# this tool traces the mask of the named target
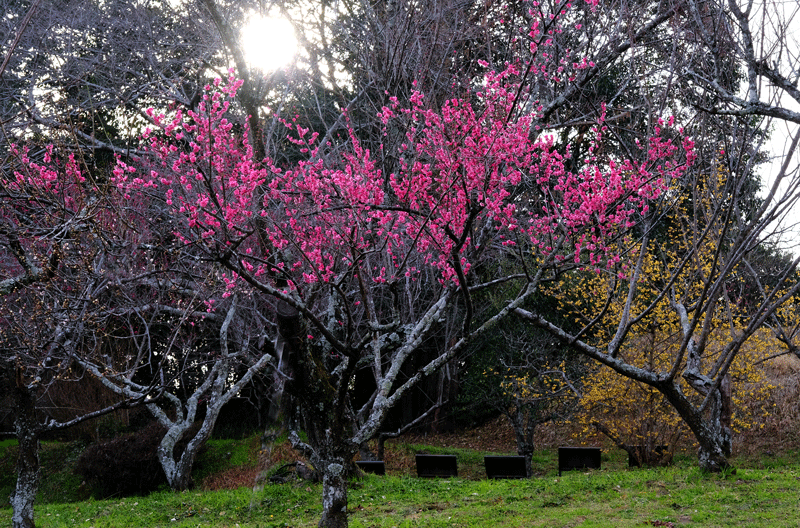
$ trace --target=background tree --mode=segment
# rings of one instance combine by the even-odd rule
[[[537,444],[538,426],[551,422],[569,420],[576,411],[583,388],[583,381],[591,368],[582,356],[571,351],[546,332],[510,319],[472,343],[467,351],[458,359],[462,369],[458,397],[454,413],[468,417],[464,426],[473,427],[476,422],[501,415],[507,419],[514,432],[518,455],[524,456],[527,474],[531,477],[531,459]],[[475,304],[493,305],[491,300],[502,299],[512,295],[519,286],[511,280],[504,289],[499,288],[478,298],[488,297],[489,301]],[[557,300],[543,295],[529,303],[533,306],[549,307],[550,311],[557,311]],[[482,308],[490,313],[498,308]]]
[[[81,387],[86,374],[73,363],[86,349],[107,338],[104,331],[114,312],[136,308],[121,302],[110,305],[111,289],[126,282],[130,255],[117,253],[124,243],[115,237],[113,226],[119,219],[111,199],[113,191],[103,187],[84,170],[83,160],[71,153],[59,160],[52,146],[32,153],[28,148],[14,147],[4,161],[0,185],[0,258],[4,262],[0,289],[3,301],[0,311],[1,336],[0,341],[3,392],[11,396],[8,402],[20,448],[17,471],[17,483],[12,502],[15,526],[33,527],[33,504],[38,483],[38,448],[40,436],[46,432],[62,429],[121,408],[137,404],[154,393],[153,386],[142,393],[141,398],[112,398],[100,406],[96,400],[87,403],[85,412],[67,415],[47,412],[52,393],[59,386]]]
[[[525,457],[526,475],[532,477],[531,460],[536,447],[537,427],[549,422],[568,420],[576,410],[582,386],[582,372],[585,368],[578,359],[556,345],[551,336],[542,332],[520,331],[515,332],[506,330],[501,332],[502,339],[495,351],[496,357],[484,371],[486,391],[480,401],[491,406],[507,418],[514,432],[518,455]]]
[[[755,227],[769,225],[773,238],[765,237],[765,249],[782,250],[794,246],[793,233],[797,226],[797,218],[789,212],[795,205],[797,185],[796,144],[797,126],[800,122],[800,114],[792,108],[800,99],[800,93],[793,84],[798,62],[797,41],[789,29],[797,22],[797,12],[785,9],[774,1],[759,4],[730,1],[712,3],[702,6],[690,3],[693,24],[685,39],[692,47],[718,50],[720,38],[736,43],[727,58],[710,53],[707,60],[711,67],[704,70],[697,68],[686,69],[685,75],[698,99],[705,98],[706,104],[698,105],[710,115],[734,116],[755,120],[761,129],[773,131],[775,138],[771,143],[770,178],[766,180],[767,199],[775,204],[771,210],[759,209],[762,219],[750,219]],[[796,264],[792,257],[778,253],[774,259],[765,259],[764,251],[752,253],[745,261],[753,269],[751,285],[760,299],[784,290],[784,286],[796,283]],[[742,69],[747,88],[746,96],[741,97],[739,88],[727,85],[725,67],[727,62],[734,62]],[[790,330],[792,324],[778,318],[771,323],[789,353],[796,353]],[[739,161],[750,162],[747,158],[739,158],[736,151],[726,151],[726,161],[729,166]],[[761,275],[768,279],[763,282],[754,277]]]
[[[158,357],[157,350],[167,350],[178,334],[166,328],[170,321],[195,322],[198,308],[209,325],[213,316],[196,296],[199,290],[190,260],[170,257],[174,249],[169,231],[158,230],[159,212],[142,204],[123,203],[107,186],[114,154],[129,154],[131,141],[152,118],[144,110],[151,106],[164,107],[177,101],[191,107],[205,80],[203,72],[224,63],[211,26],[203,25],[193,5],[154,1],[150,2],[87,2],[77,6],[69,2],[6,3],[2,39],[16,44],[5,49],[1,89],[4,93],[3,139],[0,148],[7,152],[13,142],[36,145],[49,141],[61,146],[60,154],[76,152],[75,168],[51,163],[38,152],[31,154],[57,185],[71,185],[72,195],[56,196],[61,189],[41,188],[42,181],[31,182],[28,189],[15,188],[14,163],[4,165],[4,188],[13,217],[3,226],[10,260],[9,277],[3,283],[7,292],[26,285],[25,302],[36,308],[38,342],[32,335],[23,346],[33,349],[28,358],[34,366],[48,347],[48,336],[57,335],[71,347],[48,378],[56,379],[72,368],[71,378],[84,379],[86,375],[72,361],[101,359],[103,367],[138,385],[135,401],[170,390],[192,377],[197,379],[209,360]],[[32,329],[23,329],[17,312],[11,312],[5,335],[16,338]],[[79,278],[55,280],[62,269],[81,269],[74,262],[82,263],[85,274]],[[47,282],[48,297],[31,296],[30,284]],[[79,256],[65,263],[63,245]],[[64,307],[54,315],[42,307],[62,305],[62,295]],[[39,169],[23,160],[19,164],[34,172]],[[32,225],[29,212],[43,215]],[[51,391],[36,392],[36,398],[46,398]],[[67,212],[59,217],[53,210],[61,207]],[[76,395],[86,383],[75,383]],[[188,268],[172,267],[176,263],[189,264]],[[21,307],[8,302],[9,310]],[[28,381],[41,377],[34,373]]]
[[[151,413],[167,430],[157,450],[158,459],[172,489],[185,490],[190,487],[192,466],[199,451],[210,437],[222,407],[241,391],[257,373],[273,363],[273,357],[256,349],[249,344],[250,335],[236,326],[243,323],[242,318],[236,318],[237,311],[243,310],[235,297],[226,310],[224,317],[214,317],[204,314],[198,320],[185,313],[182,321],[169,321],[185,329],[190,323],[199,330],[192,340],[178,334],[163,350],[159,344],[158,356],[167,359],[159,364],[161,398],[157,401],[149,401],[146,406]],[[113,361],[93,363],[85,358],[78,361],[108,388],[126,398],[145,401],[152,387],[135,381],[128,371],[119,372]],[[190,389],[185,379],[177,386],[186,394],[182,397],[169,388],[188,372],[204,374]],[[165,363],[180,363],[172,368],[178,374],[164,378]],[[218,328],[219,337],[207,344],[209,330]],[[186,359],[193,363],[190,368],[179,364]],[[176,446],[182,439],[187,444],[179,451]],[[142,369],[142,364],[134,364],[133,374]],[[245,365],[244,372],[236,372],[239,365]],[[191,432],[197,422],[201,425],[196,432]],[[157,326],[151,322],[150,332]],[[210,318],[212,325],[205,323]]]

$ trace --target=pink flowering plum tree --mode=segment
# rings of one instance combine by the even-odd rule
[[[146,196],[126,196],[108,181],[111,174],[89,169],[80,153],[52,146],[37,149],[32,141],[28,146],[12,146],[0,182],[0,257],[3,263],[0,316],[0,405],[12,419],[19,447],[16,485],[12,500],[14,527],[34,527],[34,501],[39,481],[38,451],[40,435],[69,427],[122,408],[143,405],[168,429],[158,454],[169,482],[177,488],[189,487],[193,459],[211,432],[219,409],[271,361],[272,355],[256,353],[258,321],[248,319],[253,310],[248,300],[227,299],[218,316],[207,301],[225,288],[208,276],[184,243],[171,242],[171,233],[162,229],[158,210]],[[174,448],[203,413],[201,426],[181,451]],[[70,393],[70,409],[63,409],[59,394]],[[110,389],[97,399],[98,386]],[[240,331],[245,324],[250,328],[246,336]]]
[[[531,77],[549,75],[546,38],[536,24],[529,32],[531,54],[497,71],[488,68],[480,84],[434,108],[420,91],[412,94],[406,106],[393,99],[379,113],[386,130],[402,130],[404,139],[391,154],[397,161],[397,170],[385,175],[378,160],[385,154],[363,148],[355,125],[347,121],[347,149],[332,150],[298,120],[284,119],[290,139],[306,158],[292,166],[280,166],[269,158],[255,160],[246,130],[232,121],[227,110],[241,84],[233,75],[208,86],[197,110],[176,109],[151,115],[158,126],[144,134],[141,159],[118,162],[113,181],[128,197],[143,196],[160,203],[170,230],[204,264],[219,267],[218,280],[226,286],[220,299],[207,299],[210,307],[234,296],[255,296],[273,301],[276,349],[281,351],[278,368],[297,407],[304,440],[294,431],[290,435],[295,447],[305,453],[323,478],[323,515],[319,526],[347,526],[347,477],[359,446],[377,435],[389,411],[411,388],[459,354],[471,341],[522,310],[543,284],[578,269],[627,277],[630,270],[629,247],[650,207],[692,165],[692,142],[667,133],[670,123],[664,123],[628,158],[602,154],[606,139],[602,112],[592,130],[591,148],[576,171],[565,168],[570,150],[558,150],[554,137],[542,128],[543,109],[532,96]],[[456,310],[462,317],[456,336],[431,359],[410,375],[402,369]],[[515,283],[518,292],[490,315],[474,307],[474,292]],[[351,391],[357,371],[370,373],[375,389],[365,401],[354,401]],[[515,272],[482,280],[474,269],[500,260],[513,263]],[[575,79],[591,62],[576,60],[563,69],[564,83]],[[543,16],[552,29],[556,17]]]

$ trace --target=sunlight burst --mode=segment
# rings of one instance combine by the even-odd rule
[[[253,14],[241,31],[241,38],[246,60],[250,66],[266,73],[285,67],[293,60],[297,52],[297,41],[292,23],[283,18]]]

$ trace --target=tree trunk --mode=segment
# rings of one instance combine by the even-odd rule
[[[177,491],[183,491],[189,489],[192,485],[192,468],[198,453],[210,436],[218,413],[209,408],[205,419],[200,429],[195,431],[193,424],[183,423],[174,424],[165,435],[160,444],[157,451],[159,460],[167,478],[170,488]],[[175,447],[187,433],[192,434],[178,457],[175,452]]]
[[[530,479],[533,475],[532,470],[532,458],[533,450],[531,445],[531,449],[518,449],[518,454],[524,457],[525,471],[526,477]]]
[[[318,524],[319,528],[344,528],[348,527],[347,508],[347,480],[354,465],[352,461],[359,447],[353,442],[347,432],[352,430],[352,423],[346,411],[346,394],[337,383],[343,383],[347,387],[347,380],[338,379],[326,370],[323,359],[307,346],[304,337],[308,333],[304,329],[304,323],[297,310],[285,303],[279,303],[276,312],[280,338],[283,342],[282,361],[292,373],[292,381],[286,384],[286,391],[299,405],[301,422],[308,439],[308,444],[300,442],[296,431],[289,434],[293,446],[309,458],[317,472],[322,475],[323,487],[323,512]]]
[[[532,477],[532,456],[534,449],[533,433],[536,425],[532,417],[529,416],[527,421],[523,407],[515,406],[513,411],[504,409],[504,413],[511,423],[515,437],[517,449],[517,455],[525,457],[525,471],[528,478]]]
[[[193,461],[193,457],[180,456],[176,462],[174,450],[176,445],[191,426],[191,424],[177,423],[168,429],[157,450],[158,457],[167,479],[170,488],[177,491],[182,491],[188,489],[191,483],[191,465]]]
[[[191,474],[194,463],[199,452],[211,436],[212,432],[220,411],[225,402],[229,401],[230,397],[225,398],[218,394],[214,394],[214,397],[207,407],[203,423],[200,428],[187,443],[175,467],[175,474],[173,480],[170,484],[172,489],[182,491],[188,489],[192,484]]]
[[[700,446],[698,453],[700,468],[712,472],[719,472],[730,467],[728,459],[732,451],[732,434],[729,426],[730,416],[725,416],[726,408],[724,401],[726,397],[724,384],[716,391],[711,402],[704,434],[696,435]],[[731,412],[728,406],[727,412]]]
[[[39,441],[35,416],[35,408],[34,395],[18,382],[14,390],[15,418],[15,429],[19,450],[17,465],[17,482],[10,499],[13,510],[12,523],[13,528],[34,528],[34,502],[38,488],[39,480]]]
[[[168,482],[172,490],[177,491],[184,491],[190,489],[192,482],[191,475],[192,475],[191,471],[194,460],[194,456],[181,456],[177,462],[172,461],[171,467],[172,471],[167,476]]]
[[[699,464],[701,468],[707,471],[716,473],[724,470],[730,468],[730,464],[728,460],[729,453],[725,453],[722,447],[724,440],[720,438],[715,441],[701,441],[698,453]]]
[[[344,464],[340,463],[329,463],[326,468],[321,468],[323,472],[323,511],[322,516],[318,524],[318,528],[345,528],[348,526],[347,509],[347,490],[346,469]]]
[[[384,435],[379,435],[377,441],[377,452],[376,454],[377,460],[384,460],[385,452],[385,442],[387,437],[383,436]]]
[[[724,383],[714,393],[705,414],[700,413],[682,393],[677,383],[671,382],[658,387],[692,431],[699,445],[698,456],[699,466],[704,470],[712,472],[719,472],[730,467],[728,459],[732,451],[732,434],[729,426],[730,418],[724,414],[730,412],[730,406],[725,403],[730,393],[730,383]],[[704,387],[700,383],[692,384],[701,394]],[[690,383],[696,380],[689,378]]]

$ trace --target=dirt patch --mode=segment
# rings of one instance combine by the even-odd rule
[[[305,460],[291,446],[287,440],[273,446],[269,453],[261,450],[257,450],[257,459],[253,465],[248,465],[232,467],[217,473],[212,474],[203,479],[199,486],[201,490],[208,491],[227,489],[236,489],[240,487],[250,487],[254,486],[259,475],[264,470],[269,470],[290,461]]]
[[[230,468],[219,473],[213,474],[204,479],[200,486],[200,490],[207,491],[224,490],[237,489],[241,487],[253,487],[256,477],[258,473],[258,469],[253,466],[241,466]]]
[[[446,433],[430,434],[406,434],[395,442],[431,445],[431,446],[461,448],[483,451],[506,453],[516,452],[516,446],[513,431],[505,417],[500,417],[474,429]]]
[[[501,416],[474,429],[435,434],[408,434],[397,440],[397,442],[428,445],[440,447],[451,447],[510,454],[516,453],[516,443],[513,430],[506,417]],[[536,449],[547,449],[569,444],[572,433],[569,425],[552,423],[539,426],[536,431],[537,442]]]

